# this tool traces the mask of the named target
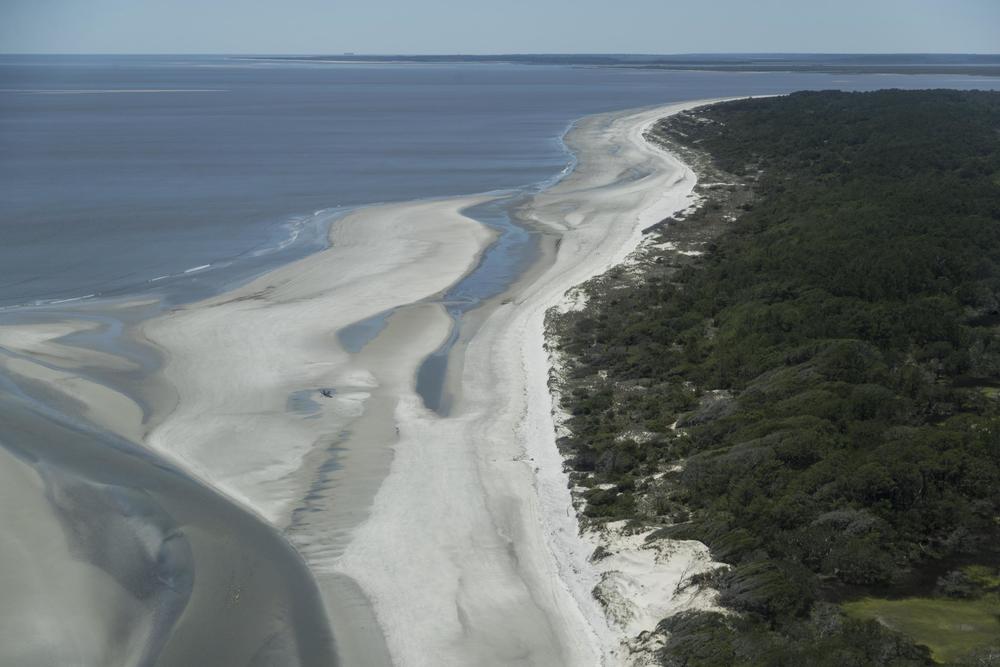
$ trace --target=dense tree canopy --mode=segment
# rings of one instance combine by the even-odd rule
[[[846,619],[829,603],[866,594],[932,594],[935,581],[948,570],[974,563],[996,566],[1000,534],[1000,198],[1000,94],[950,91],[884,91],[872,93],[821,92],[717,104],[659,124],[661,138],[708,156],[711,168],[732,179],[733,187],[707,193],[705,208],[686,222],[707,220],[734,191],[750,191],[737,216],[705,246],[705,255],[667,272],[669,252],[650,251],[639,274],[616,270],[588,284],[589,306],[556,319],[554,329],[572,370],[564,393],[571,435],[561,443],[579,482],[596,486],[587,495],[586,514],[594,520],[624,518],[662,527],[660,535],[703,540],[730,569],[715,580],[725,605],[741,613],[738,622],[703,614],[671,619],[668,664],[924,664],[928,653],[868,622]],[[663,477],[653,475],[682,460],[683,471]]]

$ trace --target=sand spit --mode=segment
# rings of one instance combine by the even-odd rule
[[[642,598],[627,622],[608,616],[591,592],[608,574],[590,562],[593,536],[581,536],[555,437],[544,334],[545,313],[571,288],[622,261],[641,242],[641,230],[689,205],[696,177],[688,168],[644,138],[644,131],[659,118],[702,103],[691,103],[590,117],[579,122],[565,139],[578,158],[576,169],[559,184],[535,196],[519,213],[522,219],[560,238],[555,256],[482,316],[474,333],[457,348],[454,406],[446,418],[426,409],[414,389],[419,363],[448,337],[451,323],[434,298],[470,271],[495,234],[461,213],[491,196],[466,197],[369,207],[344,216],[331,230],[332,248],[271,272],[238,289],[142,323],[136,333],[163,353],[164,365],[155,382],[165,385],[149,415],[119,392],[74,378],[73,366],[110,366],[108,359],[74,357],[59,340],[82,324],[8,330],[0,339],[10,353],[2,361],[8,372],[79,402],[81,414],[94,424],[144,445],[251,510],[284,533],[308,563],[332,624],[340,662],[351,665],[490,665],[610,665],[628,662],[623,640],[659,613],[653,593]],[[386,312],[385,327],[359,350],[346,350],[336,334],[348,326]],[[662,561],[653,557],[632,567],[623,586],[646,586],[643,570]],[[671,558],[670,571],[685,572],[684,553]]]
[[[435,294],[461,278],[494,235],[459,212],[486,199],[481,196],[365,208],[346,216],[331,229],[331,248],[268,274],[237,290],[150,321],[142,326],[144,336],[166,353],[164,374],[178,394],[177,407],[147,436],[147,444],[281,527],[286,525],[311,481],[301,468],[306,457],[317,448],[337,441],[346,424],[364,414],[364,405],[378,382],[369,369],[359,367],[337,342],[336,331],[352,323]],[[448,331],[429,343],[414,331],[412,356],[420,357],[439,344]],[[287,409],[295,396],[308,398],[320,408],[310,415]]]
[[[240,289],[144,323],[140,333],[164,353],[163,375],[176,393],[176,405],[148,434],[145,444],[252,510],[283,532],[307,561],[323,597],[343,665],[389,665],[384,641],[363,592],[331,566],[351,537],[349,531],[366,517],[373,495],[386,474],[398,434],[393,417],[399,395],[412,395],[418,364],[450,335],[451,321],[440,304],[422,302],[448,288],[472,268],[496,234],[460,212],[487,199],[488,195],[368,207],[347,215],[332,226],[329,249],[267,274]],[[383,330],[358,352],[345,350],[336,333],[345,327],[392,310]]]
[[[586,665],[619,663],[621,629],[611,624],[590,592],[601,577],[588,560],[594,546],[580,537],[561,458],[556,450],[543,333],[545,312],[560,301],[567,290],[623,260],[639,244],[642,229],[688,206],[696,176],[676,159],[644,140],[644,131],[657,119],[701,102],[591,117],[579,122],[566,139],[580,161],[575,171],[558,185],[534,197],[521,216],[562,236],[554,264],[491,313],[466,347],[458,400],[448,419],[426,411],[415,396],[402,395],[395,413],[400,435],[390,473],[377,494],[370,519],[362,525],[337,566],[358,581],[371,598],[394,660],[398,665]]]

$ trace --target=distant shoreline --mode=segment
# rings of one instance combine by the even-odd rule
[[[345,53],[324,55],[250,55],[230,56],[234,59],[279,62],[308,62],[332,64],[485,64],[553,65],[628,69],[759,73],[764,72],[793,72],[839,74],[872,74],[1000,76],[1000,54],[701,54],[668,56],[646,55],[536,54],[463,55],[404,55],[400,54],[362,55]]]

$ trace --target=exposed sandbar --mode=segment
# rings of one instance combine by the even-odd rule
[[[529,203],[522,216],[561,235],[554,263],[492,311],[467,344],[453,412],[445,419],[425,409],[415,395],[401,395],[395,416],[401,434],[389,476],[380,488],[369,520],[361,526],[340,562],[341,569],[360,582],[372,600],[394,660],[401,665],[587,665],[614,661],[619,637],[590,593],[598,575],[586,560],[592,548],[581,539],[554,437],[543,336],[544,314],[570,288],[620,262],[639,243],[642,229],[689,205],[696,177],[688,168],[644,138],[645,129],[661,117],[698,104],[694,103],[591,117],[579,122],[566,139],[580,161],[573,173]]]

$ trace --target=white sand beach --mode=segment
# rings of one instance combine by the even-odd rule
[[[0,332],[0,344],[17,353],[4,362],[10,370],[82,404],[84,414],[96,423],[149,447],[282,530],[307,561],[327,606],[342,662],[353,665],[624,665],[622,641],[654,621],[661,608],[633,610],[630,623],[610,622],[590,591],[608,574],[589,563],[594,541],[580,534],[555,438],[544,335],[544,315],[574,286],[622,261],[641,241],[643,229],[690,205],[695,174],[643,137],[646,129],[659,118],[705,101],[593,116],[578,122],[565,139],[579,160],[572,174],[528,202],[519,215],[559,239],[554,257],[484,310],[476,328],[453,352],[452,409],[445,417],[426,409],[415,390],[415,375],[422,360],[448,338],[452,322],[434,298],[472,269],[496,234],[461,212],[492,197],[488,195],[373,206],[350,213],[331,227],[331,248],[264,275],[233,291],[141,323],[137,335],[163,352],[164,363],[150,417],[132,400],[101,385],[72,379],[73,364],[111,367],[125,362],[61,345],[59,339],[85,324],[31,326]],[[346,350],[336,335],[346,326],[388,312],[384,328],[359,350]],[[643,587],[642,572],[630,572],[627,585]],[[47,364],[30,366],[18,353],[44,358]],[[690,548],[691,558],[705,559],[703,551]],[[686,570],[675,558],[669,572]]]
[[[164,377],[177,396],[149,433],[146,444],[196,477],[217,488],[283,531],[309,564],[326,603],[343,663],[381,665],[390,663],[381,636],[363,593],[330,566],[350,538],[349,530],[362,521],[391,460],[397,433],[393,417],[398,395],[410,395],[419,363],[448,337],[452,323],[440,305],[419,303],[456,282],[475,265],[495,233],[460,212],[489,198],[477,196],[366,207],[344,217],[331,228],[331,248],[266,275],[234,291],[142,324],[141,335],[165,353]],[[354,356],[344,349],[335,334],[346,326],[396,308],[375,340]],[[296,400],[310,409],[294,410]]]
[[[611,626],[590,592],[600,577],[587,560],[594,546],[580,538],[561,458],[555,447],[543,330],[545,311],[561,300],[566,290],[620,262],[639,243],[642,229],[687,206],[696,179],[689,169],[642,137],[647,127],[657,119],[696,104],[685,104],[586,118],[566,137],[580,163],[563,182],[537,196],[525,212],[532,221],[558,231],[562,236],[554,264],[492,313],[467,346],[457,404],[448,419],[426,411],[414,395],[402,395],[396,415],[401,435],[389,476],[378,491],[371,518],[361,526],[338,566],[359,582],[372,600],[394,660],[401,665],[578,665],[618,663],[622,630]]]
[[[364,404],[378,383],[369,369],[356,366],[337,342],[336,332],[349,324],[432,295],[455,282],[472,267],[494,234],[459,212],[484,198],[473,197],[366,208],[348,215],[332,228],[330,249],[270,273],[236,290],[143,324],[142,334],[167,354],[164,373],[177,393],[177,406],[147,435],[147,444],[278,525],[283,527],[309,481],[296,477],[307,455],[364,412]],[[431,330],[414,328],[400,344],[416,360],[431,352],[448,333],[438,325]],[[318,396],[322,388],[336,388],[336,394],[324,400],[318,418],[306,419],[287,410],[290,395],[307,390]]]

